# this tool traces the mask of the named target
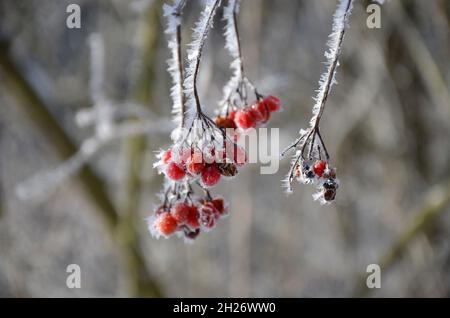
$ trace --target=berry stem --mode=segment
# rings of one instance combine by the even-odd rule
[[[329,159],[329,154],[326,148],[325,143],[324,143],[321,135],[320,130],[318,127],[316,132],[318,136],[324,152],[326,157],[326,161],[327,160]],[[319,147],[319,154],[321,153],[320,150],[320,144]]]
[[[206,197],[210,200],[212,199],[212,197],[210,191],[201,184],[201,183],[197,181],[195,182],[204,192]]]

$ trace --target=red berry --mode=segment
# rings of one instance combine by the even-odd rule
[[[202,172],[201,179],[203,184],[206,186],[210,187],[216,185],[219,181],[221,176],[219,170],[215,164],[210,164],[212,165],[207,165],[205,169]]]
[[[262,113],[257,109],[255,105],[252,105],[248,110],[248,111],[250,115],[256,123],[262,122],[264,121],[264,117]]]
[[[173,217],[177,220],[178,223],[185,223],[187,219],[190,212],[190,207],[185,203],[178,203],[173,207],[172,212]]]
[[[189,209],[189,213],[187,216],[186,220],[186,224],[192,229],[197,229],[200,227],[199,220],[199,215],[198,210],[196,206],[190,206]]]
[[[235,122],[238,127],[244,129],[254,128],[256,125],[256,123],[253,117],[247,109],[242,109],[238,111],[237,112],[235,116]]]
[[[186,174],[183,168],[180,167],[180,166],[173,162],[172,162],[170,163],[169,163],[166,169],[166,175],[171,179],[175,181],[178,181],[184,178]]]
[[[170,214],[170,213],[166,212],[158,216],[155,222],[156,227],[160,233],[166,236],[173,234],[176,230],[178,226],[177,220]]]
[[[167,149],[169,150],[165,151],[162,157],[162,161],[164,164],[168,164],[171,160],[171,157],[172,153],[171,149]]]
[[[214,198],[211,202],[221,215],[222,214],[223,214],[225,210],[225,206],[224,201],[222,198]]]
[[[270,117],[270,113],[269,109],[264,102],[259,102],[251,106],[252,108],[257,110],[262,118],[261,122],[266,122],[268,121]]]
[[[228,119],[233,120],[234,122],[235,118],[236,112],[237,111],[233,110],[229,112],[228,115]]]
[[[314,163],[313,168],[314,172],[318,177],[322,177],[322,176],[327,165],[326,161],[322,160],[318,160]]]
[[[275,112],[280,110],[281,108],[281,102],[277,97],[271,95],[269,96],[265,97],[263,101],[267,107],[270,112]]]
[[[223,128],[225,129],[230,128],[236,129],[237,127],[233,119],[232,119],[228,117],[226,118],[224,117],[219,116],[215,118],[215,122],[218,127]]]
[[[187,159],[186,164],[187,171],[191,174],[196,175],[201,173],[205,166],[205,164],[203,161],[203,157],[202,153],[198,152],[195,152]]]
[[[214,227],[216,223],[216,221],[220,216],[220,214],[211,202],[205,202],[200,208],[200,222],[203,227],[207,229],[210,229]]]
[[[214,120],[217,126],[222,127],[224,122],[225,122],[226,118],[221,116],[217,116]]]

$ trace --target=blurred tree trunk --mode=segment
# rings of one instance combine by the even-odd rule
[[[121,205],[120,234],[129,250],[135,252],[128,255],[131,293],[135,296],[141,297],[152,296],[161,296],[161,292],[155,289],[151,280],[146,273],[145,269],[146,265],[143,257],[141,255],[141,248],[139,240],[139,229],[142,221],[139,217],[139,204],[141,196],[141,176],[144,160],[145,151],[147,148],[148,138],[143,135],[129,137],[123,141],[123,155],[126,166],[126,170],[122,182],[121,189],[124,199]],[[141,58],[143,63],[131,98],[141,104],[149,106],[152,101],[153,90],[155,77],[155,58],[158,36],[164,33],[160,29],[160,24],[159,13],[162,6],[162,1],[154,1],[145,14],[142,28],[143,42],[142,48],[143,50]]]

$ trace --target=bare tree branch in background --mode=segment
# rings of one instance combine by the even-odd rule
[[[167,131],[168,120],[154,121],[155,116],[142,105],[130,102],[117,103],[107,98],[103,92],[104,70],[104,44],[101,34],[92,34],[89,40],[91,50],[90,95],[94,103],[92,107],[80,110],[76,115],[75,119],[78,126],[83,128],[89,125],[94,126],[94,135],[84,140],[76,153],[67,160],[55,168],[39,173],[16,186],[16,193],[19,198],[25,200],[42,199],[58,187],[61,183],[74,174],[85,164],[104,146],[112,141],[135,135],[141,135],[152,132],[157,133]],[[127,119],[131,116],[137,116],[143,119],[138,122],[131,122]],[[118,120],[125,120],[119,124]]]
[[[141,178],[145,151],[148,147],[147,140],[144,135],[138,135],[134,136],[130,136],[123,141],[123,154],[126,164],[124,177],[122,181],[121,188],[124,198],[120,205],[121,214],[119,228],[119,235],[122,239],[129,252],[127,261],[129,265],[129,281],[131,286],[132,292],[135,296],[161,296],[161,291],[155,288],[154,282],[148,273],[147,266],[144,259],[140,242],[138,228],[142,221],[139,215],[140,200],[142,192],[141,189]],[[137,101],[141,105],[149,106],[152,100],[155,84],[155,57],[157,45],[156,44],[160,31],[158,14],[161,7],[162,1],[154,1],[147,10],[143,27],[145,36],[142,48],[142,59],[144,64],[138,77],[137,84],[131,98]],[[139,117],[131,118],[134,124],[138,125],[146,120]],[[171,127],[172,123],[163,120],[161,125],[165,128]],[[151,124],[155,126],[160,125],[153,120]]]
[[[129,285],[134,296],[162,296],[161,291],[156,281],[151,277],[137,241],[134,239],[130,242],[124,234],[123,229],[127,229],[133,238],[137,237],[135,229],[124,225],[108,195],[102,182],[89,167],[83,165],[101,146],[112,139],[135,134],[142,134],[148,131],[154,131],[155,126],[150,122],[138,124],[128,123],[116,126],[109,116],[103,117],[105,112],[114,111],[112,107],[104,104],[100,108],[97,103],[92,111],[82,111],[82,123],[101,121],[102,128],[96,129],[96,135],[83,143],[81,149],[77,151],[77,146],[72,142],[63,129],[50,113],[47,107],[27,82],[10,58],[7,43],[2,43],[0,49],[0,64],[7,75],[7,84],[16,97],[22,100],[21,104],[32,120],[51,142],[63,158],[67,160],[60,168],[45,175],[51,183],[47,186],[54,186],[81,168],[78,177],[84,186],[82,187],[97,205],[113,239],[117,242],[129,269]],[[101,91],[103,75],[96,74],[93,79],[91,89],[95,101],[104,103],[104,97]],[[93,41],[93,56],[97,63],[101,63],[102,55],[101,43],[95,41],[100,39],[96,36]],[[140,105],[129,103],[124,106],[132,106],[125,112],[140,113]],[[100,67],[95,69],[94,73],[104,68]],[[36,186],[36,181],[32,180],[31,185]],[[154,12],[158,6],[149,9]],[[119,228],[118,237],[116,233],[117,227]],[[120,111],[124,111],[123,107]]]
[[[6,83],[9,87],[11,92],[21,101],[21,105],[34,123],[41,130],[63,158],[68,159],[77,153],[77,147],[66,134],[64,130],[49,112],[47,107],[19,71],[9,55],[9,48],[8,43],[2,43],[0,49],[0,64],[6,75]],[[115,209],[104,189],[102,182],[89,167],[84,167],[80,172],[78,176],[83,185],[83,187],[102,212],[102,214],[108,225],[112,228],[117,224],[117,214]]]
[[[441,213],[445,212],[450,203],[450,181],[449,183],[435,186],[428,191],[417,209],[412,212],[413,217],[407,223],[401,232],[395,238],[384,254],[382,254],[377,263],[380,267],[384,274],[398,261],[407,250],[417,236],[427,232],[427,230],[433,222],[436,222]],[[369,295],[373,290],[366,287],[365,282],[365,275],[361,275],[357,282],[357,286],[355,289],[354,296],[360,297]]]

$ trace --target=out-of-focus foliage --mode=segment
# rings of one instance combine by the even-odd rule
[[[153,211],[162,178],[152,168],[154,151],[171,143],[167,134],[149,134],[144,149],[141,169],[133,173],[140,179],[130,187],[136,190],[137,205],[130,233],[119,229],[121,240],[113,239],[86,187],[77,178],[66,181],[42,201],[20,201],[15,194],[15,186],[41,170],[49,169],[61,162],[60,153],[27,110],[1,64],[0,71],[0,296],[130,296],[129,282],[133,277],[121,252],[123,245],[137,247],[155,284],[168,296],[357,296],[368,264],[381,262],[383,255],[395,255],[382,273],[382,288],[371,292],[373,296],[450,296],[450,211],[445,198],[450,177],[450,59],[450,2],[443,0],[390,0],[382,6],[382,28],[369,30],[366,25],[368,1],[356,1],[344,43],[338,76],[322,120],[322,132],[342,182],[336,202],[329,206],[320,206],[311,199],[312,189],[298,185],[288,198],[283,192],[280,181],[288,169],[289,160],[282,161],[278,175],[259,175],[259,165],[250,165],[231,183],[223,182],[218,189],[231,203],[231,215],[212,232],[202,236],[191,246],[177,240],[153,240],[146,229],[144,218]],[[81,129],[73,122],[76,112],[93,104],[89,94],[89,36],[96,31],[103,36],[105,44],[105,95],[116,102],[131,100],[144,101],[154,115],[155,124],[171,117],[170,81],[165,62],[168,56],[161,5],[158,1],[96,1],[78,0],[82,11],[82,26],[80,30],[66,28],[66,6],[73,1],[47,0],[10,1],[0,0],[0,37],[2,53],[8,55],[66,133],[78,145],[94,132],[89,128]],[[252,0],[242,2],[240,18],[242,46],[246,70],[261,89],[281,97],[286,110],[272,118],[271,127],[281,127],[280,151],[308,124],[318,79],[323,69],[323,56],[336,2],[327,0]],[[129,144],[116,141],[105,146],[89,163],[105,187],[121,220],[129,194],[124,188],[130,169]],[[205,51],[199,89],[208,109],[213,110],[231,73],[222,33],[223,22],[217,19]],[[441,201],[437,212],[393,253],[389,254],[400,236],[416,219],[425,198],[428,205]],[[66,266],[73,263],[80,264],[82,272],[82,289],[66,288]],[[186,6],[185,44],[189,38],[191,23],[198,18],[200,1]],[[156,36],[150,56],[146,46],[149,34]],[[135,89],[141,82],[146,84],[138,90],[149,95],[143,98]],[[152,72],[146,81],[141,81],[147,70]]]

